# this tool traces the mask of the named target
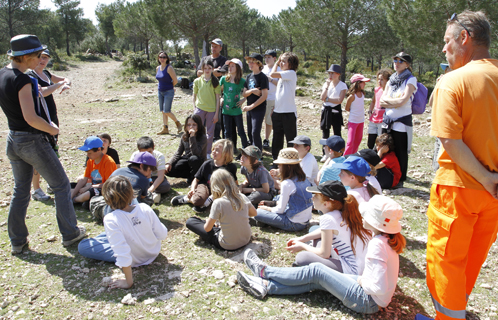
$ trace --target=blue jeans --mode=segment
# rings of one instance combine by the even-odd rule
[[[235,126],[236,124],[238,134],[241,139],[242,147],[244,148],[248,146],[248,142],[244,127],[242,113],[241,115],[235,116],[227,115],[223,115],[223,119],[225,130],[225,136],[226,138],[234,143],[234,147],[236,144],[236,137],[232,137],[233,132],[234,134],[233,121],[235,121]]]
[[[30,199],[30,192],[33,173],[33,168],[37,170],[53,190],[55,197],[56,216],[59,229],[62,235],[63,241],[69,241],[79,236],[80,231],[78,227],[74,208],[71,200],[70,185],[68,178],[57,156],[48,141],[46,141],[42,134],[16,131],[11,131],[7,137],[6,152],[11,164],[14,178],[14,190],[9,209],[8,224],[9,235],[12,245],[22,245],[27,242],[28,230],[25,221],[26,214]]]
[[[262,125],[264,120],[266,109],[259,106],[254,109],[246,113],[247,123],[247,131],[248,137],[252,144],[256,146],[261,150],[263,150],[262,145],[261,133]]]
[[[336,297],[348,308],[356,312],[368,314],[377,312],[380,309],[371,296],[365,293],[363,289],[357,282],[358,275],[347,275],[336,271],[320,263],[314,263],[303,267],[286,268],[266,267],[264,271],[265,278],[268,279],[268,294],[273,295],[295,295],[308,292],[315,290],[320,290],[327,291]]]
[[[170,90],[162,91],[158,91],[159,105],[159,110],[164,113],[170,113],[174,96],[174,89]]]
[[[287,231],[300,231],[305,229],[307,224],[295,223],[288,219],[285,213],[281,214],[274,213],[263,209],[257,209],[257,214],[253,219],[271,226],[277,228]]]
[[[105,231],[94,238],[83,239],[78,246],[78,250],[79,254],[85,257],[93,259],[115,263],[116,259],[113,251],[108,240]]]

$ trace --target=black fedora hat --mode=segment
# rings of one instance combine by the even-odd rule
[[[12,56],[21,56],[29,54],[35,52],[44,50],[48,47],[42,44],[36,35],[30,35],[22,34],[16,36],[12,38],[10,42],[11,46],[11,50],[8,50],[7,55]]]

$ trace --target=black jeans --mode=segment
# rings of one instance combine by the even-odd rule
[[[287,142],[287,147],[292,147],[292,145],[288,143],[296,137],[297,133],[297,125],[296,116],[294,112],[288,113],[277,113],[273,112],[272,116],[273,128],[272,152],[272,156],[274,160],[278,158],[278,154],[281,149],[283,149],[284,143],[284,135]]]
[[[218,241],[218,235],[222,228],[213,227],[211,231],[207,232],[204,229],[205,221],[197,217],[192,217],[187,220],[186,225],[187,228],[198,235],[199,235],[202,240],[222,250],[226,249],[222,248]]]
[[[377,170],[377,174],[376,177],[382,189],[391,189],[393,186],[394,175],[391,170],[386,167]]]
[[[203,160],[197,156],[194,155],[189,157],[187,156],[183,156],[177,161],[173,163],[170,171],[166,175],[169,177],[186,178],[190,181],[192,181],[194,176],[202,164]]]
[[[402,175],[401,174],[400,182],[405,181],[407,177],[408,159],[408,137],[406,132],[399,132],[392,129],[390,133],[393,139],[395,147],[394,151],[399,162]],[[387,129],[383,129],[381,133],[387,133]]]
[[[251,141],[253,145],[257,146],[261,150],[263,150],[262,144],[261,133],[262,125],[264,120],[266,109],[259,106],[252,110],[247,112],[246,116],[247,120],[247,131],[249,141]]]

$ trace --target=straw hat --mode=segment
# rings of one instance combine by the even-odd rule
[[[297,164],[301,162],[300,158],[299,160],[299,155],[296,149],[292,148],[285,148],[281,150],[280,151],[278,157],[273,163],[276,164]]]

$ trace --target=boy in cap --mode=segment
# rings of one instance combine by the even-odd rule
[[[260,150],[255,146],[251,145],[243,149],[239,149],[241,153],[240,166],[241,164],[241,174],[245,176],[246,180],[241,184],[239,186],[241,193],[245,194],[256,209],[261,200],[272,200],[275,193],[274,190],[274,182],[268,171],[259,160],[262,155]]]
[[[364,159],[369,164],[371,169],[370,174],[370,175],[366,177],[366,178],[371,185],[377,190],[379,194],[382,194],[382,188],[376,176],[377,174],[376,166],[380,164],[381,160],[376,151],[375,151],[371,149],[363,149],[352,155],[353,156],[359,157]]]
[[[269,86],[268,95],[266,102],[267,104],[265,116],[265,125],[266,123],[265,132],[265,138],[263,142],[263,148],[270,149],[269,138],[272,131],[272,123],[271,116],[275,105],[275,101],[277,85],[279,80],[278,78],[272,78],[270,75],[273,67],[276,61],[277,54],[275,50],[270,49],[266,51],[264,55],[265,65],[262,71],[268,78],[269,82]],[[281,72],[281,67],[277,66],[277,72]]]
[[[298,135],[292,140],[288,142],[292,143],[294,148],[298,151],[299,157],[302,160],[300,164],[308,179],[313,185],[318,184],[316,180],[319,168],[318,169],[318,164],[314,156],[310,153],[311,145],[311,139],[304,135]]]
[[[250,144],[254,145],[261,150],[263,149],[261,137],[261,130],[266,111],[266,100],[268,95],[269,83],[267,76],[261,72],[263,68],[263,56],[257,53],[253,53],[245,58],[252,73],[247,76],[244,86],[243,96],[247,99],[247,106],[242,107],[242,111],[247,112],[247,128]]]
[[[327,159],[325,163],[319,172],[317,179],[320,184],[330,180],[336,181],[340,181],[339,175],[340,169],[335,168],[334,164],[338,163],[342,163],[346,160],[343,154],[345,149],[345,142],[343,138],[336,135],[334,135],[326,139],[320,139],[319,143],[323,146],[324,152]]]
[[[79,148],[79,150],[85,151],[88,159],[84,175],[76,184],[72,183],[71,197],[74,203],[81,203],[89,200],[93,197],[102,193],[100,191],[103,184],[116,169],[116,165],[114,161],[110,156],[103,153],[103,142],[98,136],[90,136],[85,141],[84,145]],[[87,186],[87,182],[91,182],[91,184]]]

